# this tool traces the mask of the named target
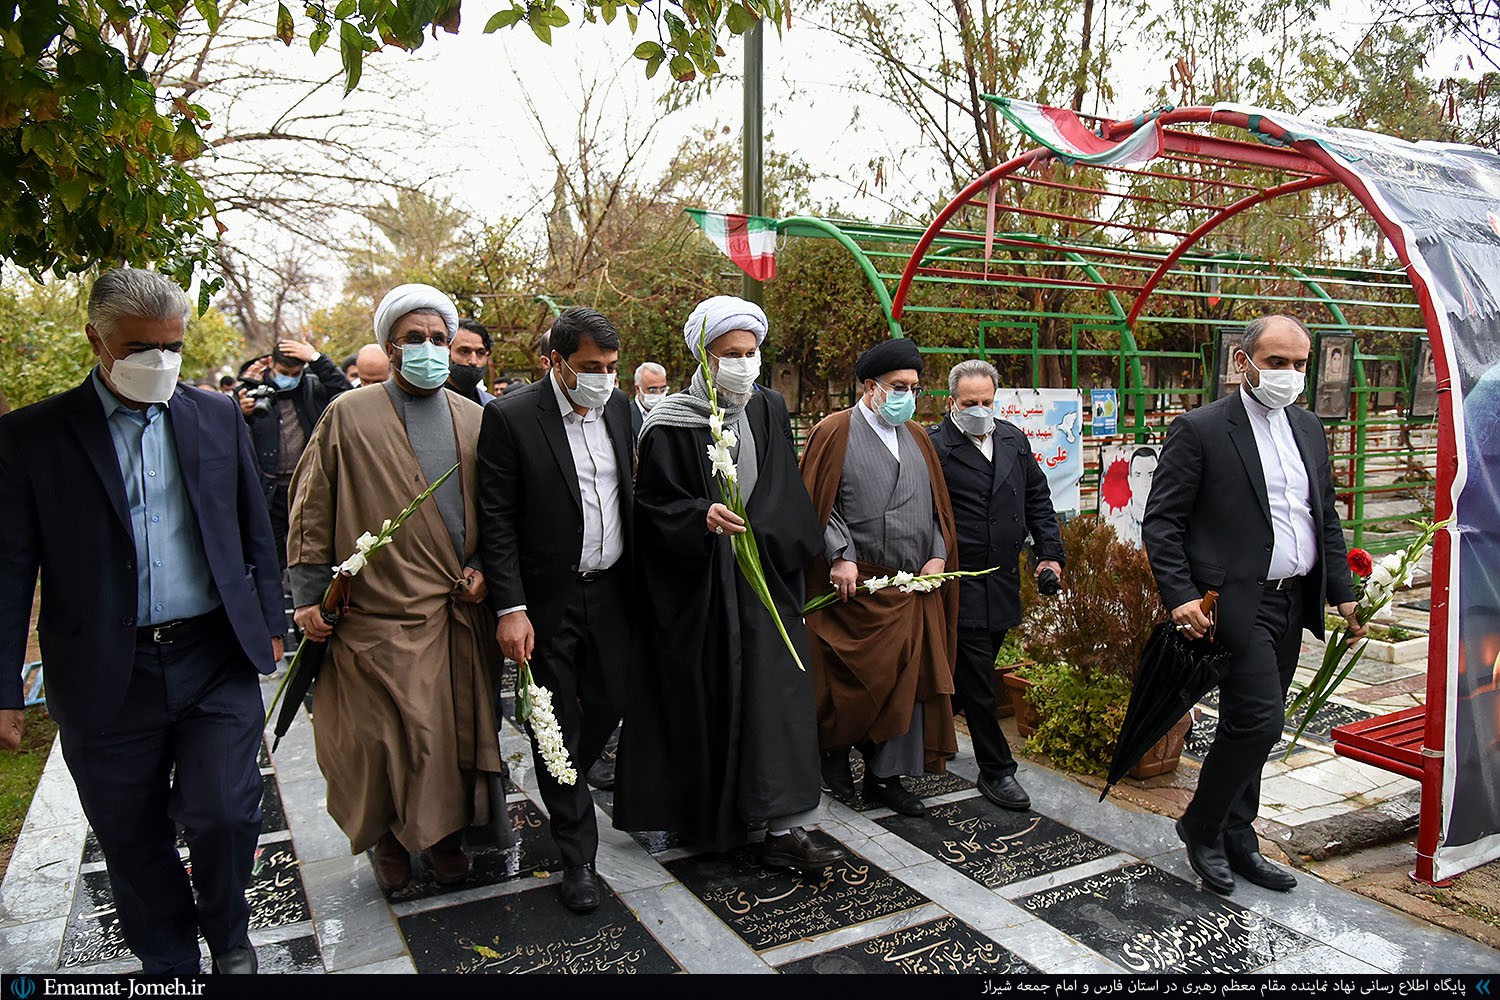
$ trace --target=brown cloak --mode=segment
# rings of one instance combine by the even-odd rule
[[[336,626],[314,693],[314,731],[318,764],[327,779],[327,809],[349,838],[354,854],[367,849],[389,829],[410,850],[422,850],[466,826],[487,821],[490,807],[486,785],[477,774],[501,771],[493,696],[499,663],[491,615],[484,606],[452,599],[478,542],[475,448],[483,409],[451,392],[445,392],[453,416],[465,509],[465,554],[461,562],[435,501],[425,502],[353,581],[348,615]],[[294,475],[288,534],[288,564],[330,565],[350,555],[361,532],[376,532],[428,486],[400,417],[383,384],[350,391],[333,402],[316,427]]]
[[[924,703],[925,770],[940,773],[957,750],[951,702],[957,645],[958,586],[951,584],[924,594],[906,594],[892,586],[810,614],[807,620],[813,663],[820,743],[824,748],[846,746],[865,740],[881,742],[897,738],[909,729],[915,701]],[[802,463],[803,477],[822,527],[826,528],[839,491],[853,410],[831,414],[816,425],[809,438]],[[910,420],[906,426],[924,456],[946,549],[946,567],[951,570],[958,568],[957,538],[952,507],[939,459],[924,428]],[[807,572],[808,598],[828,592],[829,565],[820,555]],[[858,562],[860,579],[893,574],[893,568]]]

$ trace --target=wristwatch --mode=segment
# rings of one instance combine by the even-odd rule
[[[312,357],[308,360],[308,364],[314,363],[319,360],[322,356],[321,352],[315,352]]]

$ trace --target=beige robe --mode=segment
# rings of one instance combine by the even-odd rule
[[[313,716],[317,761],[327,780],[327,809],[349,838],[354,854],[368,849],[389,829],[409,850],[423,850],[454,831],[489,820],[489,796],[479,772],[501,772],[493,694],[500,662],[486,605],[454,601],[463,567],[436,503],[429,499],[353,581],[348,615],[337,624],[314,693]],[[346,392],[331,404],[314,431],[293,478],[287,542],[289,564],[331,565],[348,557],[362,532],[376,532],[428,486],[400,417],[382,384]],[[478,538],[475,448],[483,409],[454,393],[446,392],[455,425],[465,510],[465,562],[473,557]]]

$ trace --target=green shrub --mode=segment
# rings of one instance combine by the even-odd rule
[[[1125,714],[1130,694],[1130,682],[1118,674],[1104,673],[1089,676],[1075,666],[1067,664],[1029,664],[1016,671],[1033,682],[1026,697],[1038,711],[1040,723],[1026,743],[1029,750],[1046,755],[1054,765],[1076,773],[1099,774],[1107,771]]]

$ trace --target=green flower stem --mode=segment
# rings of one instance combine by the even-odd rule
[[[914,577],[912,582],[937,580],[946,581],[952,579],[983,576],[997,571],[1000,567],[997,566],[978,571],[953,571]],[[808,601],[803,610],[804,616],[840,602],[837,592],[828,592]],[[861,582],[855,589],[855,597],[862,592],[869,593]]]

